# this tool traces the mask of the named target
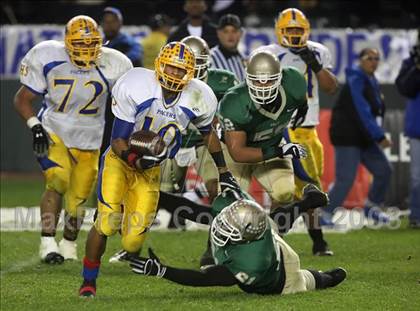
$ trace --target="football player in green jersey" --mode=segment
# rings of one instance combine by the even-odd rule
[[[295,128],[303,122],[308,109],[306,93],[307,87],[304,76],[294,67],[282,67],[277,57],[269,51],[260,51],[251,55],[246,73],[246,81],[229,90],[225,95],[220,103],[219,118],[224,129],[225,142],[228,152],[225,152],[225,158],[228,166],[240,184],[242,189],[248,189],[252,177],[255,177],[270,196],[273,202],[273,208],[283,205],[293,200],[295,187],[292,159],[306,158],[306,150],[301,145],[293,143],[282,143],[283,135],[293,116],[292,127]],[[308,231],[313,241],[313,254],[321,252],[326,255],[332,255],[320,229],[315,227],[313,213],[309,213],[310,217],[307,218]]]
[[[317,289],[323,289],[336,286],[346,278],[346,271],[341,267],[324,272],[305,269],[301,269],[298,255],[280,236],[278,232],[281,228],[285,233],[292,226],[294,219],[309,209],[315,208],[327,203],[327,196],[312,184],[305,187],[302,200],[287,206],[283,209],[267,215],[263,208],[254,201],[244,192],[244,199],[238,200],[234,194],[228,190],[219,195],[214,201],[210,209],[182,197],[173,196],[174,210],[178,208],[179,216],[201,223],[211,223],[211,239],[212,253],[216,264],[200,271],[176,268],[162,264],[157,256],[149,248],[149,257],[132,258],[128,259],[133,272],[141,275],[154,276],[167,279],[176,283],[189,286],[230,286],[237,285],[244,291],[248,293],[267,294],[289,294]],[[285,217],[288,221],[284,222]]]

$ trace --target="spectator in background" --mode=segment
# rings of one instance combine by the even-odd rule
[[[401,68],[396,80],[396,84],[398,89],[401,94],[409,98],[407,105],[405,117],[405,135],[410,139],[410,150],[411,160],[410,175],[411,191],[409,204],[410,212],[410,227],[420,229],[420,28],[418,34],[418,41],[416,46],[414,46],[410,54],[410,57],[404,60]]]
[[[103,12],[102,26],[105,37],[104,42],[107,47],[116,49],[126,55],[132,62],[134,66],[142,66],[143,49],[139,43],[132,36],[127,34],[120,31],[123,23],[123,17],[121,12],[118,8],[112,7],[106,7]]]
[[[184,4],[184,9],[188,16],[176,29],[173,33],[171,33],[168,39],[168,42],[175,41],[180,41],[184,38],[191,35],[200,37],[205,40],[208,44],[210,48],[214,46],[218,43],[216,32],[216,26],[211,23],[208,17],[204,14],[207,9],[206,1],[202,0],[186,0]]]
[[[168,16],[163,14],[156,14],[151,18],[150,25],[151,31],[142,41],[142,45],[144,49],[143,64],[144,67],[149,69],[154,70],[154,63],[155,59],[159,53],[161,47],[165,45],[170,32],[171,22]]]
[[[114,7],[106,7],[103,12],[102,25],[103,31],[105,36],[104,41],[104,45],[110,48],[116,49],[126,55],[131,61],[134,66],[142,66],[142,61],[143,51],[141,46],[132,36],[120,31],[123,23],[123,17],[121,11]],[[114,116],[111,110],[110,100],[106,106],[105,117],[105,125],[103,139],[101,149],[101,153],[102,155],[109,146],[113,124],[114,120]]]
[[[235,74],[238,81],[244,81],[245,77],[245,70],[246,62],[244,57],[238,50],[238,45],[243,33],[241,26],[241,22],[238,16],[233,14],[226,14],[219,19],[217,34],[219,40],[219,44],[210,50],[211,55],[212,67],[215,68],[227,70]]]
[[[325,225],[332,225],[332,215],[335,209],[343,203],[353,184],[359,163],[363,164],[373,176],[373,180],[364,209],[365,216],[370,218],[379,223],[386,223],[390,221],[389,217],[378,208],[383,204],[390,180],[392,169],[382,149],[390,147],[392,142],[387,139],[381,125],[384,116],[385,108],[378,82],[374,74],[378,66],[380,58],[378,50],[373,48],[364,48],[359,55],[359,66],[346,69],[346,82],[333,109],[330,131],[330,137],[335,149],[335,156],[336,170],[335,183],[329,193],[330,201],[323,214],[323,221]]]

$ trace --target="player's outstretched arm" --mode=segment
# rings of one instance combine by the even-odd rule
[[[193,221],[194,222],[207,225],[210,224],[213,217],[210,211],[210,206],[197,203],[190,200],[180,195],[177,195],[162,191],[160,191],[159,204],[158,202],[159,208],[163,208],[172,213],[176,216]]]
[[[210,286],[232,286],[237,284],[237,280],[233,274],[224,266],[214,266],[202,271],[175,268],[163,265],[150,247],[149,250],[149,258],[130,258],[129,261],[133,272],[141,275],[154,276],[167,279],[171,281],[182,285],[199,287]]]

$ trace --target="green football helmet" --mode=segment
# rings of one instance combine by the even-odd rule
[[[195,36],[188,36],[181,40],[181,42],[187,45],[193,52],[196,60],[194,78],[201,80],[205,80],[208,74],[208,69],[210,66],[210,50],[206,41],[199,37]]]
[[[211,239],[214,244],[220,247],[225,246],[228,242],[233,243],[243,243],[257,240],[263,236],[268,224],[268,219],[266,214],[262,207],[257,203],[251,200],[238,200],[226,207],[216,216],[212,223],[211,230]]]
[[[276,99],[281,82],[282,74],[281,64],[277,57],[272,53],[264,51],[260,51],[251,55],[246,71],[246,81],[251,99],[256,103],[261,105],[270,104]]]

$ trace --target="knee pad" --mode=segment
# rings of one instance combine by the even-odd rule
[[[106,236],[111,236],[113,235],[121,229],[121,225],[122,215],[120,212],[116,212],[104,213],[99,212],[95,221],[94,225],[98,232]]]
[[[70,175],[70,171],[67,169],[59,167],[54,167],[49,169],[43,172],[46,179],[46,189],[49,190],[53,190],[61,194],[67,193],[66,192],[68,188]]]
[[[123,249],[129,252],[134,253],[139,251],[143,244],[146,238],[146,234],[147,230],[144,230],[141,234],[136,234],[130,233],[122,237],[122,243]]]
[[[281,182],[275,182],[272,188],[272,192],[271,196],[274,201],[284,204],[293,201],[294,197],[295,190],[295,186],[294,182],[287,182],[289,183]]]

